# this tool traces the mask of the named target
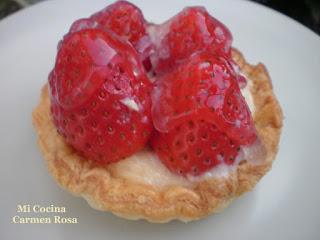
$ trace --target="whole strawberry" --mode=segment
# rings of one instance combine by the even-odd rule
[[[240,91],[237,76],[227,59],[218,55],[203,52],[191,55],[190,59],[184,61],[176,68],[157,79],[152,95],[152,114],[154,125],[157,131],[152,135],[152,147],[166,166],[171,170],[183,175],[198,175],[221,163],[232,164],[237,156],[241,145],[250,145],[256,140],[256,132],[249,109]]]
[[[163,24],[149,29],[153,32],[152,36],[156,51],[151,57],[152,63],[155,68],[156,73],[160,74],[173,68],[182,61],[187,58],[192,54],[199,51],[207,51],[216,54],[222,54],[229,57],[231,48],[232,36],[228,29],[223,24],[213,17],[202,7],[188,7],[178,14]]]
[[[126,1],[117,1],[117,2],[108,6],[102,10],[92,15],[90,19],[98,23],[102,28],[113,31],[113,32],[129,41],[132,45],[136,46],[142,38],[146,37],[147,33],[146,32],[147,23],[140,9],[136,6]]]
[[[136,6],[126,1],[118,1],[108,6],[102,10],[94,14],[90,18],[84,19],[80,19],[74,22],[70,28],[70,32],[73,32],[89,28],[100,28],[100,29],[114,32],[116,35],[129,42],[134,46],[138,53],[147,71],[151,70],[151,65],[149,57],[153,47],[149,34],[147,32],[147,27],[148,25],[140,9]]]
[[[151,102],[150,97],[151,85],[139,60],[138,54],[131,45],[109,32],[98,29],[87,29],[67,34],[60,44],[54,68],[49,77],[51,104],[51,111],[54,122],[60,134],[64,136],[65,140],[86,157],[102,164],[115,162],[126,157],[143,148],[148,139],[153,128],[150,117]]]

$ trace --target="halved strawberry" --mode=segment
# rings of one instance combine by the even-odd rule
[[[131,45],[121,40],[115,34],[97,29],[86,29],[66,35],[62,41],[57,56],[55,66],[49,77],[51,104],[51,111],[54,122],[58,130],[73,147],[82,153],[86,157],[102,164],[114,162],[131,155],[145,146],[153,127],[150,118],[151,101],[150,97],[151,85],[146,76],[145,70],[139,60],[137,53]]]
[[[232,36],[228,29],[223,24],[213,17],[202,7],[188,7],[165,23],[156,27],[153,31],[156,36],[154,41],[156,46],[155,54],[151,58],[156,71],[158,74],[168,70],[195,52],[206,50],[216,54],[221,53],[226,56],[230,56],[230,51],[232,40]]]
[[[222,152],[225,157],[223,161],[228,163],[237,156],[237,149],[239,145],[247,145],[253,143],[256,138],[256,133],[250,111],[240,91],[238,83],[238,77],[234,71],[228,60],[221,56],[205,52],[191,55],[190,59],[186,60],[170,72],[166,73],[156,80],[152,96],[152,114],[154,126],[158,131],[153,135],[152,145],[154,149],[167,166],[172,170],[177,172],[181,170],[183,175],[188,174],[199,174],[218,163],[219,157],[218,153]],[[188,155],[189,162],[181,162],[179,157],[182,153]],[[177,141],[182,143],[183,147],[183,151],[177,151]],[[220,147],[213,150],[210,145],[214,140]],[[202,136],[205,132],[209,141],[202,142]],[[204,164],[205,158],[211,157],[211,164]],[[188,144],[189,132],[191,135],[192,143]],[[193,127],[188,132],[187,128],[189,122]],[[195,152],[202,152],[206,154],[195,156]],[[196,172],[190,170],[195,166],[197,168]],[[181,132],[176,129],[184,129]]]

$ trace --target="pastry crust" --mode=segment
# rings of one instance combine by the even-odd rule
[[[130,219],[137,219],[142,218],[152,222],[167,222],[174,219],[185,221],[195,220],[221,210],[227,206],[233,199],[252,189],[261,178],[270,168],[277,152],[282,123],[282,111],[272,90],[272,84],[265,66],[260,63],[254,66],[247,63],[239,50],[233,49],[233,58],[239,65],[242,73],[246,75],[251,81],[250,91],[253,97],[255,107],[254,122],[262,142],[267,151],[265,158],[261,163],[255,164],[244,160],[239,163],[237,170],[230,173],[228,177],[224,177],[208,179],[198,182],[191,187],[175,186],[169,186],[164,188],[130,181],[119,177],[108,166],[104,167],[98,166],[84,159],[71,148],[57,132],[50,116],[50,100],[47,85],[43,87],[40,101],[33,113],[33,122],[38,135],[38,143],[46,161],[50,172],[58,183],[64,188],[74,194],[85,198],[91,206],[99,210],[110,211],[117,215]]]

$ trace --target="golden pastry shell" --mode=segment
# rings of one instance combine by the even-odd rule
[[[110,211],[117,215],[130,219],[145,219],[151,222],[167,222],[174,219],[185,221],[195,220],[221,210],[227,206],[231,201],[246,192],[251,190],[270,168],[277,152],[282,124],[282,111],[274,94],[272,84],[265,66],[260,63],[254,66],[247,63],[241,53],[234,48],[232,53],[234,61],[239,65],[242,73],[246,75],[251,82],[250,91],[253,97],[255,107],[254,122],[261,140],[267,151],[266,158],[259,164],[254,164],[245,160],[241,161],[236,170],[226,177],[207,179],[194,184],[193,187],[169,186],[164,188],[130,181],[120,177],[108,166],[104,167],[98,166],[84,159],[66,143],[62,137],[58,134],[50,116],[50,102],[47,85],[43,87],[39,104],[33,112],[33,121],[38,137],[38,143],[48,166],[49,171],[60,186],[75,195],[84,197],[92,207],[105,211]]]

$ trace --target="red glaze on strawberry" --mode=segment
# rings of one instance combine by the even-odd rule
[[[188,7],[167,22],[150,30],[155,36],[153,40],[156,46],[156,51],[152,58],[152,62],[157,73],[162,73],[173,67],[184,59],[188,57],[195,52],[204,50],[209,51],[215,54],[220,53],[228,57],[230,56],[230,52],[232,40],[232,36],[228,29],[220,22],[216,19],[209,15],[205,8],[201,7]]]
[[[256,132],[250,111],[240,91],[238,83],[238,78],[229,62],[223,57],[206,52],[194,54],[174,69],[174,70],[163,75],[157,79],[152,95],[153,106],[152,111],[153,122],[155,127],[159,132],[154,135],[152,142],[153,147],[165,164],[172,170],[176,164],[184,164],[178,159],[178,155],[182,152],[176,152],[176,145],[177,138],[187,141],[188,131],[183,131],[177,134],[175,129],[186,128],[186,123],[191,121],[196,127],[193,133],[195,140],[194,145],[183,144],[185,153],[192,159],[194,155],[190,154],[199,149],[206,154],[201,158],[197,158],[200,165],[195,165],[197,168],[196,174],[203,173],[202,169],[206,169],[203,161],[209,156],[211,156],[212,165],[208,165],[211,167],[217,164],[218,156],[215,151],[210,155],[209,142],[203,143],[201,139],[201,132],[207,132],[211,142],[215,139],[223,147],[216,150],[223,152],[227,158],[224,162],[228,162],[230,158],[235,158],[235,150],[230,148],[227,143],[232,141],[235,146],[252,144],[256,138]],[[181,166],[175,170],[180,171],[181,169],[183,174],[193,174],[192,167],[196,160],[190,160],[185,168]],[[168,164],[168,159],[174,160],[174,165]],[[215,130],[209,127],[215,125]],[[202,126],[199,122],[203,122]]]
[[[52,116],[57,129],[72,146],[86,157],[102,164],[114,162],[131,155],[144,147],[153,128],[150,116],[151,101],[150,97],[151,85],[137,54],[130,44],[121,40],[115,34],[96,29],[86,29],[66,35],[62,41],[57,56],[55,66],[49,77]]]
[[[213,124],[201,119],[196,119],[181,123],[173,129],[166,133],[155,132],[152,138],[151,142],[154,150],[168,169],[176,173],[184,176],[189,175],[199,175],[213,168],[222,163],[229,165],[233,164],[240,150],[240,146],[228,137]]]

